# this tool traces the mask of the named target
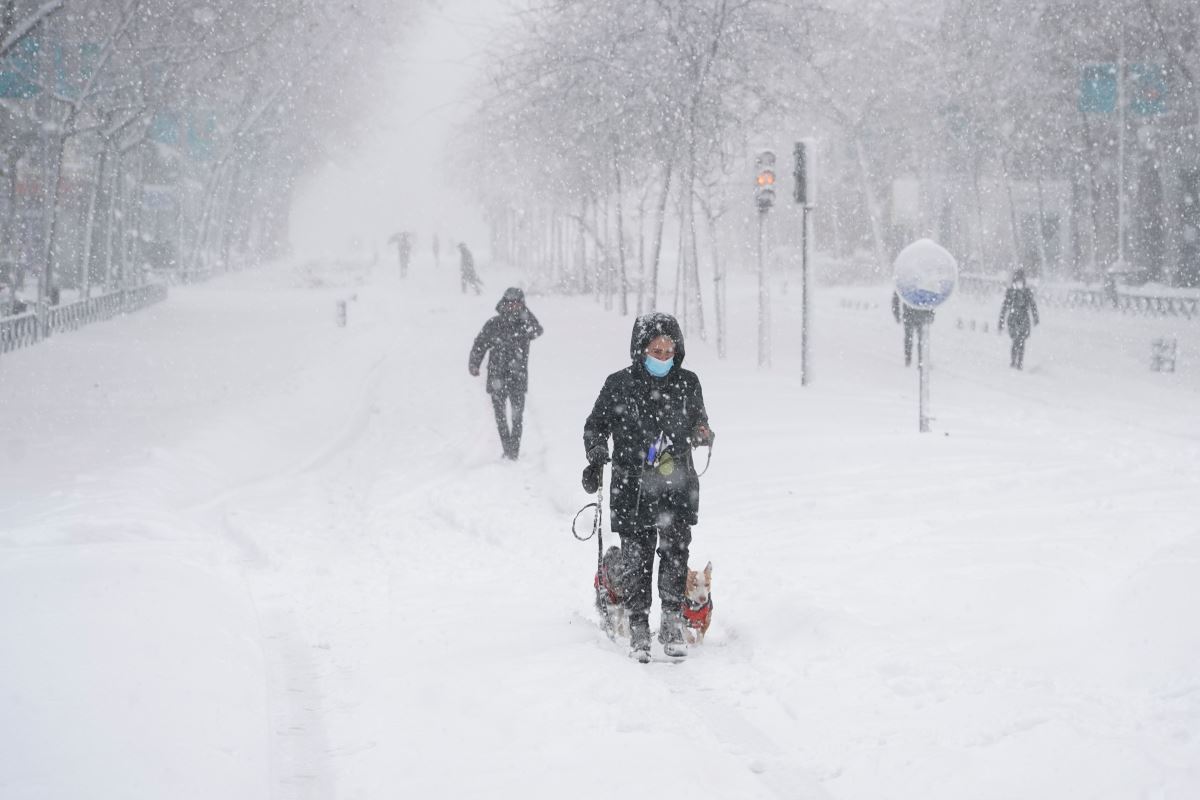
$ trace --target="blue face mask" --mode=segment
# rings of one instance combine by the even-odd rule
[[[665,377],[670,371],[674,363],[674,359],[662,360],[656,359],[646,354],[644,361],[645,367],[650,374],[657,378]]]

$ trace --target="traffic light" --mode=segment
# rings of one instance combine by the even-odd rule
[[[805,139],[796,142],[794,148],[794,201],[807,209],[816,205],[815,142],[811,139]]]
[[[771,150],[764,150],[757,154],[755,164],[755,198],[758,209],[762,212],[766,212],[773,207],[775,199],[775,153]]]

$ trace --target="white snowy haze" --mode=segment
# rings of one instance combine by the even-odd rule
[[[114,42],[96,93],[0,97],[0,576],[0,800],[1067,800],[1191,800],[1200,797],[1200,313],[1200,150],[1195,135],[1200,49],[1194,0],[1153,0],[1154,18],[1115,26],[1120,0],[1057,3],[738,0],[551,0],[520,4],[452,0],[374,5],[351,0],[31,2],[4,5],[50,21],[28,29],[69,42],[94,25]],[[683,660],[669,659],[656,639],[647,665],[603,632],[594,602],[598,539],[583,540],[582,427],[608,374],[629,367],[633,320],[652,309],[678,316],[716,441],[694,453],[702,474],[690,565],[713,564],[712,627]],[[521,287],[545,334],[532,341],[520,459],[504,459],[484,381],[467,370],[472,344],[509,286]],[[904,365],[904,307],[892,305],[895,254],[926,237],[955,257],[958,282],[929,327],[927,432],[920,432],[918,364]],[[1098,88],[1080,106],[1078,63],[1170,63],[1171,110],[1118,118]],[[353,40],[321,51],[335,21],[374,46],[358,10],[388,7],[399,20],[365,87],[345,75]],[[1000,312],[1015,269],[1025,270],[1039,314],[1018,370]],[[819,167],[807,234],[791,193],[792,146],[807,138]],[[755,156],[768,147],[778,155],[775,207],[757,211]],[[478,292],[460,274],[459,240],[474,250]],[[406,272],[389,238],[402,229],[416,234]],[[214,123],[190,144],[168,122]],[[154,54],[181,41],[196,45],[179,64]],[[603,545],[619,545],[604,504]]]
[[[297,255],[331,255],[382,250],[389,236],[403,229],[421,233],[421,247],[428,247],[431,233],[476,243],[486,236],[478,205],[472,202],[471,187],[452,161],[456,155],[447,143],[468,112],[469,85],[480,69],[483,51],[495,30],[511,11],[501,0],[450,0],[428,5],[399,42],[384,53],[387,65],[379,72],[389,80],[369,90],[373,108],[363,113],[352,142],[336,148],[327,163],[302,179],[290,217],[289,238]]]

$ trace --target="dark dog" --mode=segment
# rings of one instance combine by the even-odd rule
[[[619,636],[629,637],[628,617],[624,603],[626,594],[621,583],[625,575],[621,547],[611,545],[606,551],[594,579],[597,610],[601,619],[602,626],[611,640]],[[711,595],[712,579],[712,564],[710,561],[703,570],[688,570],[684,601],[681,607],[686,641],[690,644],[701,644],[710,625],[713,603]]]
[[[611,546],[606,550],[594,580],[596,595],[596,606],[601,618],[602,626],[610,639],[629,635],[628,623],[624,601],[625,596],[621,584],[624,573],[620,546]]]

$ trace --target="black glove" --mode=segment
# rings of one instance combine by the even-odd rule
[[[587,451],[586,456],[589,465],[602,465],[606,463],[610,460],[608,449],[606,445],[601,444],[594,447]]]
[[[582,471],[581,481],[582,487],[587,494],[594,494],[598,492],[603,474],[603,463],[590,464]]]
[[[693,433],[690,440],[693,447],[702,447],[706,446],[711,447],[716,434],[706,425],[700,425]]]

